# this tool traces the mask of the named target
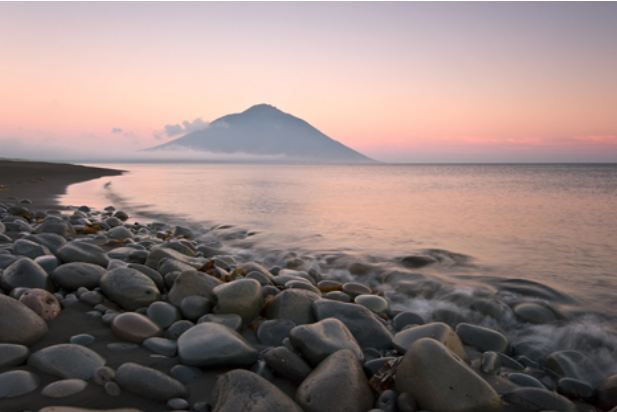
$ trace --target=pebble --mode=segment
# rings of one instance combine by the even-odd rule
[[[347,294],[354,298],[360,295],[370,295],[372,291],[370,288],[363,284],[355,282],[347,282],[342,285],[342,291]]]
[[[28,345],[32,344],[39,340],[46,334],[48,330],[46,322],[38,315],[24,304],[10,297],[0,294],[0,342]]]
[[[93,289],[99,286],[101,277],[106,273],[106,269],[96,264],[80,262],[72,262],[60,265],[53,271],[51,277],[54,282],[61,287],[67,290],[75,290],[81,287],[84,287],[88,289]]]
[[[277,346],[266,351],[263,356],[266,363],[269,368],[278,375],[293,382],[300,383],[311,373],[311,368],[301,357],[284,346]]]
[[[116,371],[116,382],[122,389],[131,392],[149,399],[153,399],[161,401],[166,401],[172,398],[183,397],[187,394],[187,389],[181,382],[155,369],[147,367],[131,362],[128,362],[121,365]]]
[[[411,345],[420,339],[425,338],[431,338],[436,340],[444,345],[451,351],[463,359],[467,358],[463,345],[455,331],[447,324],[440,322],[435,322],[422,325],[409,327],[397,333],[394,338],[394,345],[400,353],[405,353]]]
[[[297,325],[312,323],[316,320],[312,308],[313,302],[319,299],[319,295],[311,291],[299,289],[287,289],[277,294],[266,311],[266,317],[270,319],[284,319],[292,321]]]
[[[352,301],[351,297],[347,294],[341,291],[332,291],[324,294],[323,297],[329,299],[338,301],[346,303],[348,303]]]
[[[269,346],[279,346],[285,338],[289,336],[290,330],[296,326],[293,321],[285,319],[273,319],[261,322],[257,330],[257,337],[262,344]]]
[[[51,253],[48,248],[44,246],[30,240],[24,239],[19,239],[14,242],[13,246],[13,250],[16,255],[23,256],[34,259],[40,256],[48,255]]]
[[[142,343],[145,339],[160,335],[162,332],[159,326],[147,317],[135,312],[125,312],[114,317],[114,318],[111,324],[111,328],[114,335],[129,342]]]
[[[538,388],[545,389],[545,386],[536,378],[528,374],[515,372],[516,373],[511,373],[507,375],[508,379],[512,382],[518,386],[525,387],[534,387]]]
[[[197,323],[212,322],[227,326],[227,327],[236,331],[240,331],[242,324],[242,319],[239,315],[235,314],[208,314],[201,317]]]
[[[183,272],[183,273],[175,279],[168,295],[169,302],[176,306],[180,306],[183,299],[189,296],[197,295],[212,299],[213,297],[212,290],[217,286],[221,284],[221,281],[207,274],[193,270]]]
[[[335,291],[340,291],[342,288],[342,283],[338,281],[334,280],[323,280],[319,282],[318,282],[317,286],[320,290],[320,291],[325,293]]]
[[[121,393],[121,389],[119,385],[115,382],[106,382],[104,385],[104,390],[109,396],[116,397],[120,395]]]
[[[577,379],[571,378],[560,378],[557,385],[557,389],[559,393],[571,399],[581,399],[590,398],[594,392],[592,387],[587,383],[583,381]]]
[[[154,282],[148,277],[142,273],[134,269],[128,268],[117,268],[107,272],[100,280],[100,285],[104,294],[113,301],[128,310],[134,310],[138,308],[147,306],[158,299],[160,294],[159,290]]]
[[[19,301],[32,310],[43,319],[46,321],[54,320],[61,312],[61,307],[60,303],[56,297],[45,289],[32,288],[27,290],[20,296]]]
[[[374,400],[373,394],[357,357],[352,351],[345,349],[334,353],[324,360],[298,387],[295,398],[305,412],[337,411],[364,412],[372,408]]]
[[[111,368],[107,366],[103,366],[96,369],[93,378],[94,382],[99,385],[103,385],[107,382],[109,382],[115,379],[115,371]]]
[[[126,241],[133,238],[133,233],[129,229],[124,226],[115,226],[106,232],[107,237],[112,240],[121,242]]]
[[[504,335],[497,331],[487,328],[467,323],[459,323],[456,328],[456,333],[464,344],[471,346],[482,352],[490,351],[499,352],[505,352],[508,347],[508,340]]]
[[[89,334],[79,334],[77,335],[72,335],[70,339],[70,343],[77,344],[85,346],[87,346],[91,344],[95,341],[95,337]]]
[[[490,385],[479,376],[456,355],[440,342],[431,338],[421,338],[413,343],[408,349],[396,371],[395,380],[397,391],[410,393],[417,402],[420,408],[437,412],[443,411],[464,412],[482,411],[487,412],[502,410],[502,404],[499,396]]]
[[[44,255],[38,257],[34,259],[35,263],[36,263],[40,266],[49,274],[53,273],[53,271],[57,268],[59,264],[59,260],[53,255]]]
[[[24,395],[33,391],[38,387],[39,381],[35,374],[22,370],[14,370],[0,373],[0,400],[2,399],[11,398]]]
[[[364,356],[362,350],[349,330],[339,319],[329,318],[320,321],[313,324],[296,326],[291,330],[289,335],[292,345],[300,351],[305,359],[307,359],[311,364],[316,365],[331,354],[343,349],[348,349],[353,353],[359,361],[364,361]]]
[[[166,337],[174,340],[179,338],[185,331],[196,325],[192,322],[187,320],[179,320],[170,325],[165,334]]]
[[[48,273],[38,264],[30,258],[20,258],[11,264],[0,273],[0,286],[6,290],[11,290],[18,287],[48,289],[50,288],[50,281]]]
[[[544,367],[556,377],[568,377],[589,382],[594,381],[596,376],[600,375],[598,368],[588,356],[578,351],[570,350],[564,350],[551,353],[546,359]]]
[[[297,404],[279,389],[267,380],[252,372],[240,369],[235,369],[220,376],[217,380],[212,394],[213,406],[213,410],[217,412],[236,412],[249,409],[256,412],[303,412]]]
[[[179,364],[172,367],[170,371],[170,375],[181,382],[187,385],[201,378],[205,374],[199,368]]]
[[[82,262],[95,264],[106,268],[109,262],[109,260],[104,251],[98,246],[94,244],[82,241],[72,241],[61,247],[58,251],[58,257],[64,262]]]
[[[602,381],[598,388],[597,393],[597,397],[599,402],[601,406],[607,409],[617,406],[617,374],[613,374]]]
[[[154,353],[170,357],[176,356],[177,350],[177,344],[174,340],[158,337],[152,337],[144,340],[142,345]]]
[[[421,325],[425,323],[423,318],[417,314],[412,312],[399,312],[392,320],[392,325],[396,331],[400,331],[408,326]]]
[[[187,319],[194,321],[206,314],[211,310],[211,302],[208,298],[201,296],[195,295],[185,297],[181,302],[180,307],[183,316]]]
[[[44,373],[63,378],[71,378],[82,379],[87,381],[93,378],[95,371],[106,363],[105,359],[92,350],[83,346],[74,344],[58,344],[56,345],[48,346],[32,354],[28,360],[28,365]]]
[[[179,310],[174,306],[166,302],[160,301],[156,301],[149,305],[147,309],[147,314],[149,318],[161,328],[164,329],[168,327],[176,321],[180,320],[181,316]]]
[[[544,324],[553,322],[557,320],[556,313],[552,309],[545,305],[531,302],[517,304],[513,309],[516,317],[525,322],[536,324]]]
[[[189,405],[188,401],[182,398],[171,398],[173,399],[169,399],[166,406],[172,410],[183,410],[188,409]]]
[[[0,343],[0,369],[16,366],[23,364],[26,360],[29,355],[29,348],[23,345],[4,343]]]
[[[361,347],[368,347],[380,349],[392,347],[392,335],[383,323],[368,309],[360,305],[346,303],[323,299],[313,302],[313,309],[317,318],[320,320],[331,317],[335,318],[343,322],[354,336]]]
[[[53,398],[62,398],[70,396],[78,393],[84,390],[87,386],[87,382],[83,380],[79,379],[66,379],[53,382],[49,384],[42,389],[41,394],[46,397]]]
[[[115,352],[123,352],[133,350],[139,348],[139,345],[135,343],[115,342],[111,342],[113,343],[108,343],[106,346],[108,350]]]
[[[232,313],[241,316],[245,325],[257,316],[261,310],[263,303],[261,292],[261,286],[259,282],[253,279],[238,279],[228,283],[222,284],[215,287],[212,291],[216,300],[216,304],[213,309],[214,313],[221,314],[225,314]]]
[[[367,308],[373,312],[379,314],[385,314],[388,309],[388,304],[387,300],[379,296],[375,295],[371,295],[363,294],[355,297],[354,302],[363,306]]]
[[[197,325],[184,332],[178,339],[178,353],[182,363],[191,366],[248,366],[253,364],[257,359],[257,351],[251,347],[245,339],[233,330],[223,325],[212,322],[206,322]]]
[[[544,389],[528,387],[515,389],[502,395],[503,400],[514,406],[525,410],[542,411],[576,412],[576,407],[572,402],[566,398],[556,393]]]

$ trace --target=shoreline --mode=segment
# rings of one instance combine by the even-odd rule
[[[60,209],[64,208],[57,202],[58,197],[65,193],[69,185],[107,176],[117,176],[126,172],[121,170],[71,164],[20,160],[0,159],[0,200],[8,200],[12,198],[29,200],[39,209]]]
[[[316,269],[295,255],[281,255],[280,260],[256,259],[230,249],[224,228],[210,230],[206,239],[194,228],[156,221],[133,222],[125,212],[110,207],[100,211],[84,206],[42,211],[60,192],[61,185],[122,172],[81,166],[21,162],[12,165],[15,197],[27,197],[21,188],[30,189],[32,204],[0,201],[0,411],[59,411],[48,406],[71,406],[81,408],[135,408],[130,412],[163,410],[242,411],[241,405],[256,402],[264,410],[314,411],[343,409],[361,411],[398,404],[400,409],[452,410],[469,401],[469,410],[516,411],[533,403],[542,409],[574,411],[575,403],[582,408],[611,408],[617,388],[616,369],[603,365],[589,344],[607,351],[608,360],[617,352],[613,341],[602,342],[603,335],[580,330],[587,320],[559,309],[566,296],[530,282],[504,281],[506,294],[484,290],[458,290],[436,280],[424,271],[437,260],[430,256],[409,256],[374,278],[361,275],[375,268],[348,261],[358,276],[329,277],[326,268]],[[555,342],[551,350],[543,350],[542,332]],[[31,182],[17,176],[20,167],[30,169]],[[582,347],[570,347],[575,331]],[[437,302],[430,313],[422,312],[430,302]],[[43,180],[39,179],[46,170],[53,172]],[[62,397],[45,396],[56,391]]]

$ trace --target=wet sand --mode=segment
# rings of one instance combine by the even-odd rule
[[[20,199],[28,199],[39,208],[50,208],[55,209],[60,208],[56,201],[58,197],[66,192],[66,188],[71,184],[85,181],[105,176],[113,176],[123,174],[121,170],[83,166],[70,164],[0,159],[0,199],[5,200],[12,197]]]

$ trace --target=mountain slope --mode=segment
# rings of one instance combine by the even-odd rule
[[[373,162],[373,160],[350,148],[330,138],[303,120],[281,111],[271,105],[260,104],[251,107],[242,113],[226,115],[214,121],[205,129],[192,132],[184,136],[167,143],[154,147],[148,150],[179,149],[189,149],[214,153],[251,155],[277,157],[281,160],[301,161],[336,162]]]

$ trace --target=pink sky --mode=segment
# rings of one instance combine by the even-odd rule
[[[110,147],[137,149],[163,142],[155,137],[166,125],[199,118],[208,121],[264,101],[306,120],[330,136],[381,161],[617,161],[617,3],[590,4],[566,3],[381,4],[369,3],[260,4],[72,3],[1,3],[0,8],[0,139],[4,148],[0,155],[68,150],[77,146],[91,152]]]

